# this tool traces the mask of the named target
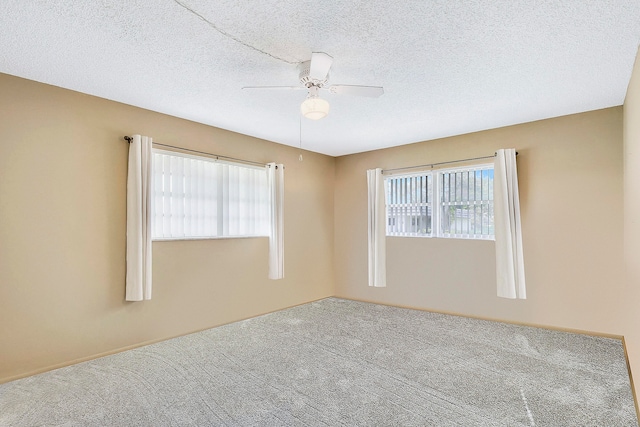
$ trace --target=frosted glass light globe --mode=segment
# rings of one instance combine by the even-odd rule
[[[308,97],[301,105],[301,112],[305,118],[314,120],[318,120],[323,118],[327,116],[330,107],[329,103],[325,100],[321,98],[317,97]]]

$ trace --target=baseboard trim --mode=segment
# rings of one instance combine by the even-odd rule
[[[622,341],[626,362],[630,383],[632,393],[634,401],[636,411],[636,415],[639,421],[640,419],[640,409],[638,403],[638,398],[636,393],[636,389],[635,389],[633,376],[630,364],[629,359],[626,342],[623,336]]]
[[[612,334],[578,329],[560,327],[523,322],[513,321],[503,319],[472,315],[456,312],[407,305],[387,303],[377,301],[339,296],[334,296],[334,298],[375,304],[393,307],[409,309],[434,313],[454,316],[502,323],[519,326],[531,327],[555,331],[573,333],[590,336],[623,340],[623,335]]]

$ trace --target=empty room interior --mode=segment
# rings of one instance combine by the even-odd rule
[[[0,310],[0,425],[609,425],[601,418],[625,420],[613,425],[637,425],[637,401],[640,385],[640,5],[639,1],[578,1],[385,2],[209,2],[202,0],[160,0],[84,2],[71,0],[38,2],[10,0],[0,4]],[[213,213],[198,210],[188,224],[189,196],[218,197]],[[210,194],[192,173],[215,182]],[[178,191],[177,174],[191,183]],[[197,172],[196,164],[211,168],[211,176]],[[138,402],[126,393],[151,396]]]

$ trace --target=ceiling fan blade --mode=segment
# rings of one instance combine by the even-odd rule
[[[325,53],[319,52],[313,52],[311,58],[310,65],[309,78],[321,81],[326,79],[333,61],[332,57]]]
[[[332,85],[329,89],[330,93],[340,94],[344,94],[357,96],[372,97],[377,97],[381,96],[384,92],[383,87],[371,86],[347,85]]]
[[[305,87],[297,86],[246,86],[241,88],[244,90],[245,89],[249,89],[254,90],[252,89],[265,90],[306,90],[306,88]]]

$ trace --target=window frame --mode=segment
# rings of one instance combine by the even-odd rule
[[[229,235],[205,236],[154,236],[156,218],[155,211],[156,202],[154,199],[156,195],[155,182],[155,170],[151,171],[152,180],[151,187],[152,191],[151,212],[151,225],[152,241],[177,241],[200,240],[237,239],[269,237],[269,232],[265,230],[264,234]],[[159,154],[179,157],[218,164],[225,164],[230,166],[247,168],[250,169],[263,170],[266,176],[266,166],[260,166],[238,162],[234,162],[221,159],[212,155],[210,156],[205,154],[199,155],[158,148],[152,148],[152,155]]]
[[[495,241],[495,212],[493,209],[493,196],[490,200],[491,209],[494,213],[494,217],[493,228],[494,234],[481,235],[465,233],[444,233],[442,229],[442,210],[444,202],[443,200],[442,175],[451,173],[488,170],[494,170],[494,163],[479,163],[450,168],[427,169],[409,173],[401,173],[391,174],[385,177],[385,217],[386,230],[385,235],[388,237],[406,237],[429,238],[457,239],[468,240],[484,240]],[[431,234],[405,233],[400,233],[396,232],[390,234],[389,223],[390,219],[388,202],[389,198],[389,184],[391,180],[418,176],[430,176],[432,184],[432,193],[430,198],[431,203],[427,205],[431,208]]]

